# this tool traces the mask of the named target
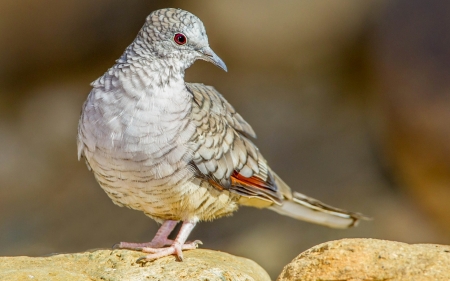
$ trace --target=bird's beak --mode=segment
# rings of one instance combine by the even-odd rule
[[[210,62],[227,72],[227,68],[225,64],[222,59],[215,54],[213,50],[209,47],[206,47],[200,50],[201,55],[202,53],[201,59]]]

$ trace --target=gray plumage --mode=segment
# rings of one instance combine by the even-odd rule
[[[194,224],[201,220],[210,220],[232,213],[241,205],[270,208],[280,213],[297,218],[330,226],[343,228],[352,226],[363,216],[331,207],[291,190],[271,169],[251,139],[255,137],[253,129],[213,87],[197,84],[184,83],[184,70],[198,59],[206,60],[226,70],[225,64],[210,48],[203,23],[191,13],[178,9],[163,9],[151,13],[136,38],[114,65],[102,76],[91,84],[92,89],[83,107],[78,130],[78,157],[83,157],[99,183],[115,204],[138,210],[159,222],[172,221],[182,221]]]

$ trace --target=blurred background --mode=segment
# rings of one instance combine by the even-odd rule
[[[95,248],[107,248],[120,241],[150,241],[159,226],[139,212],[115,206],[98,185],[84,163],[77,161],[76,148],[77,124],[81,107],[90,90],[89,84],[106,71],[133,39],[151,11],[162,7],[179,7],[190,11],[204,21],[212,49],[227,63],[229,73],[224,72],[208,63],[198,62],[186,71],[186,81],[214,85],[254,128],[258,135],[257,144],[275,171],[294,189],[338,207],[361,212],[375,219],[350,230],[336,230],[301,222],[264,210],[243,208],[231,217],[199,224],[190,237],[204,241],[204,247],[228,252],[255,260],[276,278],[283,266],[304,250],[322,242],[348,237],[367,237],[415,243],[450,243],[450,2],[407,0],[392,1],[358,0],[324,1],[298,1],[238,0],[224,1],[64,0],[20,1],[2,0],[0,8],[0,255],[24,255],[39,256],[57,252],[75,252]]]

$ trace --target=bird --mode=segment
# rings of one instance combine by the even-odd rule
[[[200,19],[188,11],[174,8],[155,10],[150,14],[136,37],[111,68],[91,84],[92,88],[82,108],[77,137],[78,159],[84,158],[88,168],[92,171],[97,182],[115,204],[140,211],[161,225],[153,239],[145,243],[119,242],[115,248],[136,250],[145,253],[138,262],[146,262],[173,255],[178,261],[183,261],[183,251],[197,248],[201,241],[186,241],[190,233],[199,221],[208,221],[232,214],[241,206],[264,208],[301,220],[336,228],[346,228],[354,226],[362,219],[367,219],[362,214],[333,207],[291,189],[270,167],[253,141],[256,135],[253,129],[224,97],[213,87],[198,83],[187,83],[184,79],[185,71],[197,60],[207,61],[227,72],[226,64],[210,47],[204,25]],[[168,238],[179,222],[182,223],[175,239]]]

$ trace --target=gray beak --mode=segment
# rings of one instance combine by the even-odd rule
[[[210,62],[227,72],[227,68],[225,64],[221,58],[216,55],[210,47],[206,47],[202,49],[201,48],[200,53],[203,54],[201,58],[202,59],[206,61]]]

